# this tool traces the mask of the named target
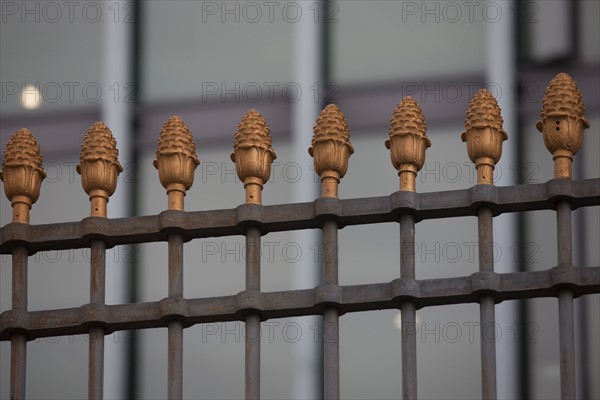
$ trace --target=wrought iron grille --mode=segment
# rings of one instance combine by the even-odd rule
[[[5,192],[13,207],[13,222],[0,228],[0,254],[12,254],[12,309],[0,315],[0,340],[11,342],[10,398],[25,398],[27,342],[41,337],[89,334],[89,399],[103,398],[104,336],[115,331],[168,327],[168,399],[183,398],[183,330],[196,324],[230,321],[246,321],[245,398],[260,399],[260,322],[269,319],[322,314],[329,338],[323,344],[324,399],[339,399],[339,316],[345,313],[386,309],[402,310],[402,396],[406,399],[417,399],[417,356],[415,311],[419,308],[462,303],[480,303],[482,398],[496,398],[496,359],[495,336],[485,329],[495,323],[495,304],[507,300],[543,297],[558,298],[561,393],[563,399],[575,398],[575,352],[573,298],[600,291],[600,267],[580,267],[572,263],[571,210],[600,205],[600,178],[575,181],[571,179],[571,162],[581,143],[583,130],[588,127],[579,91],[570,77],[561,73],[551,81],[544,98],[541,120],[537,124],[555,161],[555,178],[545,183],[503,187],[493,186],[492,172],[501,155],[502,141],[507,139],[496,100],[485,90],[478,92],[470,104],[462,138],[477,169],[478,184],[468,189],[428,193],[415,192],[415,178],[430,144],[422,112],[415,101],[406,97],[395,109],[386,146],[390,149],[392,162],[400,177],[400,190],[388,196],[339,200],[336,187],[345,173],[352,150],[346,119],[336,106],[327,106],[318,118],[310,152],[315,160],[315,168],[322,179],[322,196],[312,202],[263,206],[260,195],[275,157],[267,124],[258,112],[250,110],[238,125],[232,158],[246,191],[246,203],[234,209],[185,212],[183,200],[199,162],[191,132],[177,116],[168,120],[159,136],[156,165],[168,196],[168,209],[157,215],[115,219],[106,219],[106,206],[121,168],[115,141],[107,127],[100,122],[91,127],[84,140],[78,170],[91,202],[91,216],[77,222],[29,225],[29,208],[37,199],[44,174],[39,146],[29,131],[20,129],[9,141],[2,165]],[[557,220],[557,263],[540,272],[494,273],[493,246],[493,218],[501,214],[533,210],[556,210]],[[415,278],[415,227],[421,220],[474,216],[478,219],[479,272],[463,277],[420,280]],[[311,289],[274,292],[260,291],[260,240],[266,233],[314,228],[323,230],[323,284]],[[183,244],[193,239],[244,234],[246,241],[246,289],[234,296],[187,299],[183,292]],[[168,241],[168,297],[156,302],[105,305],[105,251],[115,245]],[[27,258],[38,251],[91,248],[90,302],[73,309],[27,311]],[[391,282],[343,286],[338,285],[338,230],[349,225],[399,222],[399,277]]]

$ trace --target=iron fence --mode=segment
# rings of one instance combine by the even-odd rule
[[[484,90],[477,93],[468,108],[463,140],[477,169],[478,183],[469,189],[427,193],[415,192],[415,178],[430,144],[423,115],[415,100],[406,97],[394,110],[387,145],[400,178],[400,190],[386,196],[339,200],[336,187],[345,173],[352,150],[347,121],[337,106],[327,106],[318,118],[310,152],[315,160],[315,169],[322,179],[322,196],[312,202],[266,206],[261,205],[261,191],[275,157],[267,124],[259,113],[251,109],[238,125],[232,158],[246,191],[246,203],[234,209],[207,211],[184,211],[184,195],[193,183],[194,171],[199,162],[191,132],[177,116],[170,119],[160,132],[155,166],[168,195],[168,209],[157,215],[112,219],[105,218],[108,198],[116,190],[116,177],[121,170],[115,141],[105,124],[94,124],[84,139],[78,170],[91,202],[91,216],[76,222],[29,225],[29,209],[38,197],[44,174],[39,146],[29,131],[20,129],[11,139],[4,154],[2,177],[5,191],[13,206],[13,222],[0,228],[0,254],[12,254],[12,309],[0,314],[0,340],[11,342],[10,396],[14,399],[25,398],[27,342],[41,337],[89,334],[89,399],[103,398],[104,336],[116,331],[168,327],[168,399],[183,398],[183,330],[197,324],[228,321],[246,322],[245,344],[245,398],[260,399],[260,323],[269,319],[322,314],[328,340],[323,341],[324,367],[324,399],[340,397],[339,368],[339,317],[345,313],[386,309],[402,310],[402,396],[406,399],[417,399],[416,310],[425,307],[466,303],[480,303],[482,398],[496,399],[496,339],[486,328],[495,324],[495,304],[508,300],[544,297],[558,298],[561,393],[563,400],[575,398],[575,352],[573,298],[600,291],[600,267],[575,266],[572,261],[571,217],[573,209],[600,205],[600,179],[571,180],[571,162],[581,143],[584,128],[588,127],[577,86],[566,74],[560,74],[548,85],[538,126],[555,161],[555,178],[545,183],[502,187],[493,186],[492,172],[501,155],[502,143],[507,138],[496,100]],[[555,209],[557,218],[557,263],[540,272],[494,273],[493,244],[493,220],[498,214]],[[419,280],[415,276],[415,226],[422,220],[476,216],[478,221],[479,271],[463,277]],[[168,242],[168,297],[156,302],[105,305],[105,251],[113,246],[149,242]],[[73,309],[27,311],[27,258],[39,251],[91,248],[90,302]],[[323,283],[312,289],[262,292],[260,286],[260,241],[266,233],[316,228],[322,230]],[[183,245],[193,239],[245,235],[246,290],[232,296],[187,299],[183,294]],[[399,277],[391,282],[342,286],[338,284],[338,231],[347,226],[399,222]]]

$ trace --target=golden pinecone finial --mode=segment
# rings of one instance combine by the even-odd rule
[[[390,120],[389,139],[385,141],[385,145],[390,151],[390,155],[393,166],[398,170],[398,174],[400,178],[400,190],[415,191],[415,180],[417,172],[422,168],[425,160],[425,151],[432,145],[426,134],[427,127],[423,113],[417,102],[412,97],[407,96],[397,105]]]
[[[117,176],[124,170],[118,160],[118,156],[119,152],[116,146],[116,141],[108,127],[102,122],[97,122],[89,128],[87,133],[81,146],[80,159],[80,163],[76,168],[77,172],[81,175],[82,185],[91,202],[91,216],[107,217],[107,204],[110,196],[114,193],[117,183]]]
[[[567,73],[558,73],[551,81],[546,90],[543,100],[541,114],[541,120],[536,123],[537,129],[543,133],[544,142],[548,150],[553,154],[555,178],[570,178],[572,174],[572,165],[573,157],[579,149],[582,143],[584,129],[589,128],[590,124],[584,115],[585,109],[580,92],[574,80]]]
[[[192,135],[188,127],[180,117],[176,116],[172,116],[165,123],[160,132],[157,142],[157,146],[156,159],[153,164],[158,169],[160,182],[167,189],[168,199],[168,209],[184,211],[184,198],[186,191],[190,189],[194,180],[194,172],[200,163],[196,153],[196,145]]]
[[[465,129],[461,136],[462,141],[467,143],[467,150],[471,161],[475,163],[477,171],[477,180],[478,184],[493,184],[493,172],[496,163],[500,160],[502,152],[502,142],[508,139],[508,134],[502,129],[503,121],[499,105],[493,95],[487,89],[481,89],[475,94],[470,103],[466,112]]]
[[[350,132],[348,128],[348,123],[339,107],[334,104],[328,104],[321,112],[313,129],[314,134],[312,140],[312,145],[309,149],[309,153],[314,159],[314,167],[322,182],[322,197],[338,197],[338,185],[340,180],[347,172],[349,157],[355,152],[350,142]]]
[[[276,159],[276,154],[272,147],[272,139],[270,135],[270,129],[264,118],[258,111],[251,109],[243,117],[237,127],[234,142],[234,151],[231,155],[231,159],[236,165],[236,171],[240,179],[244,184],[246,195],[246,203],[261,204],[261,193],[263,185],[270,177],[272,161]]]
[[[16,223],[29,223],[29,211],[33,203],[35,203],[39,197],[42,180],[47,176],[42,165],[43,158],[41,154],[40,147],[35,138],[28,129],[23,128],[14,133],[9,140],[7,144],[2,165],[2,171],[0,171],[0,178],[4,183],[4,189],[6,196],[11,202],[13,213],[12,221]]]

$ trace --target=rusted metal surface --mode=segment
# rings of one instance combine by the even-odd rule
[[[96,400],[103,399],[104,358],[104,327],[94,326],[89,328],[89,357],[88,361],[89,365],[88,374],[88,398]]]
[[[16,315],[16,318],[26,318],[27,312],[27,283],[28,261],[26,248],[22,247],[18,247],[14,249],[12,260],[12,309]],[[27,350],[26,345],[27,339],[23,332],[16,331],[13,335],[8,335],[7,339],[11,341],[11,367],[10,394],[11,398],[16,399],[25,398],[26,380],[26,362],[27,358],[26,353]]]
[[[89,342],[88,395],[89,399],[103,399],[104,360],[104,327],[100,326],[91,326],[89,333]],[[105,243],[101,240],[92,240],[91,246],[90,275],[90,305],[103,307],[105,301]]]
[[[339,351],[339,311],[334,307],[327,307],[323,313],[323,358],[324,362],[323,366],[324,376],[324,399],[339,399],[340,395],[340,374]],[[336,221],[329,220],[324,223],[323,228],[323,288],[329,288],[336,287],[338,283],[338,231]]]
[[[321,228],[323,219],[329,217],[337,220],[339,228],[354,225],[388,222],[397,222],[400,214],[406,212],[413,214],[416,222],[423,220],[477,215],[477,209],[483,203],[493,210],[494,216],[509,212],[556,209],[556,202],[561,199],[569,202],[573,210],[580,207],[600,205],[600,178],[575,181],[560,179],[551,180],[545,183],[503,187],[488,185],[477,185],[468,189],[426,193],[396,192],[388,196],[351,199],[320,198],[313,202],[266,206],[243,204],[234,209],[224,210],[186,212],[165,210],[158,215],[113,219],[87,218],[83,221],[40,225],[8,224],[0,228],[0,254],[11,254],[13,248],[19,244],[27,246],[30,255],[42,251],[89,247],[91,237],[100,237],[107,242],[107,248],[125,244],[166,241],[169,232],[179,232],[186,241],[199,238],[244,235],[246,228],[251,225],[258,226],[263,234],[288,230]]]
[[[260,325],[261,319],[260,314],[256,314],[257,308],[251,308],[245,316],[245,395],[246,399],[254,399],[258,400],[260,397],[260,367],[261,363],[260,350],[261,341],[260,336]],[[246,288],[247,298],[250,303],[257,299],[255,294],[260,292],[260,280],[261,275],[260,264],[260,251],[261,237],[259,229],[252,227],[246,231]]]
[[[174,320],[168,322],[168,366],[167,399],[181,399],[183,394],[183,330],[184,328],[182,322]]]
[[[575,399],[576,395],[575,346],[575,334],[573,298],[573,293],[568,287],[560,290],[558,294],[559,336],[561,399]],[[557,205],[557,258],[559,266],[572,264],[572,238],[571,211],[569,203],[561,200]]]
[[[495,315],[495,306],[494,299],[486,294],[482,294],[480,298],[480,328],[481,362],[482,398],[487,399],[496,399],[496,339],[495,328],[496,324]],[[484,274],[494,272],[493,237],[493,218],[491,209],[483,207],[479,209],[478,221],[479,251],[479,270]]]
[[[416,319],[416,308],[414,303],[407,298],[400,304],[402,329],[401,330],[402,336],[402,389],[404,399],[417,400],[417,341],[416,334],[417,330]],[[408,281],[415,279],[415,254],[414,250],[415,242],[415,225],[413,216],[409,214],[401,214],[400,219],[400,277]]]
[[[260,325],[261,319],[259,315],[255,313],[246,315],[245,320],[245,331],[246,335],[245,344],[245,398],[248,399],[256,400],[260,399],[260,381],[261,373],[260,366],[261,362],[260,351]]]
[[[183,387],[183,325],[181,321],[173,320],[168,322],[168,383],[167,385],[168,399],[182,399]],[[180,301],[183,297],[183,241],[181,235],[175,234],[170,234],[168,240],[168,299],[176,303]]]
[[[26,314],[13,310],[6,311],[0,315],[0,340],[9,340],[11,333],[18,331],[24,333],[29,341],[41,337],[86,333],[91,325],[105,326],[108,333],[120,330],[166,327],[169,320],[181,320],[186,327],[201,323],[243,320],[249,311],[257,311],[263,321],[268,319],[319,314],[328,306],[336,308],[340,315],[349,312],[390,309],[397,309],[402,302],[409,298],[419,308],[434,306],[478,302],[480,296],[484,293],[493,298],[495,303],[507,300],[540,297],[557,297],[560,288],[570,288],[575,298],[585,294],[600,293],[600,267],[588,267],[564,266],[550,268],[544,271],[509,273],[477,272],[469,276],[452,278],[417,280],[401,278],[385,283],[343,286],[331,285],[321,286],[311,289],[271,292],[242,291],[236,295],[193,299],[182,299],[176,302],[168,298],[154,302],[93,307],[89,305],[66,309],[39,311],[31,311]]]

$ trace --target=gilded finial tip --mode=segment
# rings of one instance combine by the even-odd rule
[[[421,169],[424,164],[426,149],[431,146],[430,140],[426,135],[427,126],[423,112],[416,100],[409,96],[405,96],[396,106],[390,120],[390,127],[388,131],[389,138],[385,141],[385,145],[390,151],[390,156],[392,164],[397,171],[400,178],[400,190],[411,191],[416,191],[415,180],[417,172]]]
[[[320,112],[313,130],[314,134],[311,142],[312,146],[308,150],[310,155],[314,158],[314,164],[317,174],[321,177],[322,185],[322,197],[338,197],[337,186],[340,180],[347,172],[349,157],[355,152],[350,141],[350,132],[348,123],[344,115],[338,106],[334,104],[329,104]]]
[[[10,138],[7,144],[3,157],[2,169],[4,169],[9,166],[25,166],[25,167],[38,170],[44,178],[46,175],[42,165],[43,161],[43,158],[39,144],[31,132],[25,128],[21,128],[14,133]]]
[[[543,133],[544,144],[553,155],[554,165],[554,178],[570,178],[572,174],[572,166],[573,156],[579,151],[583,138],[583,131],[591,126],[585,116],[585,108],[580,91],[572,77],[565,73],[559,73],[549,83],[542,101],[541,118],[536,124],[536,128]]]
[[[160,182],[167,191],[168,199],[168,209],[184,211],[184,198],[187,190],[189,190],[193,184],[194,178],[194,173],[200,162],[196,152],[196,144],[189,128],[185,122],[178,116],[171,116],[164,124],[160,131],[157,141],[156,159],[153,164],[158,171]]]
[[[467,143],[467,150],[469,157],[476,167],[477,171],[477,180],[478,184],[493,184],[493,170],[500,159],[502,154],[502,142],[508,139],[508,135],[503,129],[503,119],[501,115],[501,110],[495,97],[486,89],[480,89],[474,96],[471,101],[466,112],[465,130],[461,135],[461,140]]]
[[[497,130],[502,129],[503,123],[503,119],[501,115],[501,110],[496,99],[488,89],[480,89],[473,97],[467,109],[465,124],[465,128],[467,131],[472,128],[477,128],[490,127]]]
[[[270,129],[264,117],[254,108],[245,113],[237,127],[234,139],[234,150],[231,156],[232,161],[236,164],[236,171],[240,179],[244,184],[246,195],[246,203],[261,204],[261,193],[263,185],[270,177],[272,161],[276,159],[276,154],[272,146],[272,138],[270,134]]]
[[[573,118],[583,118],[587,129],[590,126],[584,116],[585,112],[585,107],[583,103],[581,93],[576,83],[572,77],[565,73],[558,73],[551,81],[546,89],[544,97],[542,101],[542,107],[540,115],[542,120],[548,117],[552,117],[569,116]]]
[[[118,160],[119,150],[118,151],[116,140],[109,129],[104,122],[99,121],[95,123],[89,128],[87,133],[81,146],[80,157],[80,165],[78,168],[86,161],[90,162],[98,160],[104,160],[113,163],[120,173],[123,169]]]
[[[186,123],[178,116],[171,116],[165,123],[161,129],[157,141],[157,157],[160,155],[167,155],[180,153],[190,157],[199,165],[199,160],[196,151],[196,143],[190,130]]]
[[[35,203],[39,197],[40,193],[41,183],[46,176],[42,163],[43,159],[39,145],[36,139],[28,129],[23,128],[15,132],[10,138],[7,144],[0,174],[0,178],[4,183],[4,191],[6,196],[11,202],[13,213],[13,217],[12,221],[16,223],[29,223],[29,211],[33,203]]]
[[[76,169],[81,176],[82,185],[91,202],[91,216],[106,217],[107,213],[106,204],[109,198],[116,190],[117,182],[117,177],[123,170],[118,158],[119,153],[116,140],[113,136],[109,128],[102,122],[96,122],[89,128],[81,146],[80,158],[80,162]]]

